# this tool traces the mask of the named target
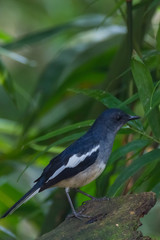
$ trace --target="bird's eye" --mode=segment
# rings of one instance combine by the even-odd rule
[[[117,114],[119,115],[116,115],[116,119],[118,122],[121,118],[121,115]]]

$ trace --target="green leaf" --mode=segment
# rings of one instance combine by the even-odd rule
[[[159,25],[156,37],[156,47],[159,53],[160,51],[160,23]],[[157,79],[160,79],[160,63],[159,65],[160,59],[160,53],[157,57],[157,65],[156,63],[157,71]]]
[[[129,166],[125,168],[117,178],[114,183],[110,188],[107,194],[107,195],[111,196],[115,196],[118,191],[121,187],[126,181],[127,180],[131,177],[142,168],[147,165],[147,164],[152,162],[159,161],[160,159],[160,149],[157,149],[152,151],[148,153],[147,153],[133,161],[133,163]]]
[[[63,93],[61,91],[67,90],[65,89],[73,84],[73,78],[70,82],[66,82],[67,78],[77,69],[84,64],[95,57],[103,53],[108,49],[116,45],[118,41],[124,33],[120,26],[116,26],[118,30],[114,31],[114,26],[111,28],[106,29],[103,33],[103,38],[96,39],[98,33],[93,31],[92,35],[93,35],[92,41],[88,41],[87,34],[86,32],[86,38],[84,38],[84,41],[77,42],[72,46],[65,49],[60,53],[58,57],[51,62],[47,67],[41,77],[39,82],[39,86],[37,90],[38,94],[43,91],[42,99],[41,100],[44,104],[44,98],[51,98],[50,104],[54,102],[56,98],[57,92],[59,96]],[[54,92],[54,100],[52,97]],[[46,104],[45,107],[46,109]]]
[[[46,140],[47,140],[56,136],[72,131],[76,129],[79,129],[85,127],[91,126],[93,124],[93,120],[88,120],[86,121],[85,121],[73,124],[70,125],[59,129],[46,134],[42,136],[35,139],[28,143],[27,144],[40,142]]]
[[[68,120],[73,113],[74,115],[75,116],[80,114],[78,113],[82,110],[85,117],[85,111],[86,107],[88,110],[88,104],[89,100],[83,97],[84,98],[80,98],[78,95],[74,95],[63,99],[55,105],[55,107],[49,110],[45,115],[38,119],[38,121],[34,127],[34,128],[41,129],[42,132],[45,133],[49,131],[50,132],[52,128],[55,129],[55,127],[54,126],[58,124],[59,126],[62,125],[62,126],[65,124],[63,124],[66,120],[68,123]],[[67,90],[66,94],[69,95],[71,94]],[[83,117],[80,119],[84,119]],[[74,105],[73,103],[74,101]]]
[[[160,23],[159,25],[156,37],[157,45],[158,46],[156,46],[158,51],[160,51]]]
[[[134,152],[144,148],[145,147],[150,143],[150,141],[143,139],[137,139],[139,140],[135,140],[123,146],[112,152],[112,153],[109,160],[108,164],[112,164],[117,160],[123,156],[124,156],[129,152],[134,151]]]
[[[31,33],[26,35],[26,36],[14,41],[13,42],[2,45],[3,48],[10,49],[16,49],[25,46],[27,44],[32,44],[38,42],[47,38],[56,34],[60,33],[60,32],[65,30],[71,27],[70,24],[65,24],[60,26],[51,28],[43,31]]]
[[[8,42],[13,40],[13,37],[7,33],[1,30],[0,31],[0,40],[3,40],[4,42]]]
[[[108,92],[102,91],[104,90],[86,89],[69,89],[72,91],[76,93],[80,93],[93,98],[102,103],[107,107],[113,108],[118,107],[119,107],[119,106],[122,102],[115,97],[111,94]],[[124,105],[125,110],[127,110],[129,109],[125,106]]]
[[[113,16],[114,13],[120,10],[123,4],[124,4],[124,0],[118,0],[120,1],[116,1],[114,5],[114,8],[109,12],[109,16]]]
[[[15,90],[13,84],[13,82],[9,73],[4,65],[0,59],[0,85],[2,85],[8,94],[11,98],[14,103],[16,104]]]
[[[65,148],[63,147],[58,146],[54,146],[50,148],[50,150],[49,148],[47,152],[58,154],[62,152]],[[30,144],[30,147],[36,151],[40,152],[45,151],[45,150],[47,147],[43,145],[34,144]]]
[[[153,191],[154,188],[158,181],[159,183],[160,179],[160,175],[159,172],[160,164],[159,160],[158,162],[155,161],[150,163],[145,167],[136,181],[130,190],[131,192],[137,190],[138,188],[138,191],[142,189],[147,192],[149,191]]]
[[[151,190],[156,193],[158,199],[160,196],[160,183],[159,183]]]
[[[158,89],[157,91],[158,86],[160,83],[160,81],[158,81],[154,87],[151,97],[150,102],[150,106],[149,111],[145,113],[145,117],[146,116],[151,113],[152,109],[153,109],[159,105],[160,103],[160,90]]]
[[[82,89],[84,90],[78,89],[72,89],[70,90],[77,93],[81,93],[88,96],[93,98],[105,105],[106,107],[111,108],[119,108],[130,114],[134,114],[133,113],[127,105],[129,103],[133,102],[138,97],[135,95],[131,97],[132,98],[126,100],[126,102],[122,102],[117,98],[108,92],[102,91],[103,90],[87,89]],[[143,127],[141,123],[141,122],[136,120],[136,121],[128,123],[129,127],[130,125],[137,128],[141,131],[143,131]]]
[[[30,60],[23,56],[14,52],[8,50],[4,48],[0,47],[0,55],[6,56],[7,57],[20,63],[28,65],[33,67],[37,64],[36,63],[34,60]]]
[[[150,109],[150,103],[154,89],[154,85],[153,84],[151,75],[148,69],[145,65],[142,60],[137,54],[135,51],[134,53],[131,64],[132,72],[138,91],[139,97],[143,106],[145,113],[148,113],[150,110],[150,113],[148,115],[148,120],[152,130],[156,138],[160,138],[160,116],[158,108],[155,107],[151,112]]]
[[[11,232],[11,231],[6,228],[2,226],[0,226],[0,238],[3,239],[7,239],[5,240],[9,239],[7,240],[17,239],[16,235]]]
[[[25,113],[27,114],[26,123],[24,131],[26,133],[28,126],[38,118],[40,118],[46,114],[56,104],[66,91],[66,89],[74,85],[76,80],[72,78],[70,80],[69,78],[77,69],[85,64],[89,61],[98,56],[99,56],[112,47],[117,46],[125,31],[123,27],[114,25],[109,28],[101,29],[98,31],[94,31],[88,34],[84,34],[85,37],[83,41],[81,40],[76,40],[71,46],[64,48],[64,50],[59,53],[59,55],[50,62],[42,74],[40,78],[38,83],[37,88],[34,94],[34,98],[37,103],[37,109],[33,108],[32,104],[28,107],[29,111]],[[102,31],[103,35],[98,33]],[[75,84],[78,84],[77,80]]]
[[[84,16],[74,19],[73,21],[57,26],[52,27],[46,30],[39,31],[27,34],[27,35],[19,39],[9,43],[5,44],[2,45],[3,48],[9,49],[13,49],[23,47],[28,44],[30,45],[41,41],[59,34],[68,30],[75,30],[76,34],[78,30],[79,31],[82,31],[94,28],[96,27],[96,28],[101,24],[105,17],[104,15],[98,14]]]
[[[4,119],[0,118],[0,130],[1,134],[3,133],[17,136],[18,135],[19,135],[22,129],[22,127],[14,121],[8,120],[9,119]]]

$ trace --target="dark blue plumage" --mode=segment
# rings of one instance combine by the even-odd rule
[[[85,185],[97,178],[101,174],[105,167],[111,152],[115,136],[117,132],[127,121],[139,118],[138,116],[131,116],[118,109],[110,109],[103,112],[97,119],[87,133],[80,138],[72,144],[61,153],[50,161],[50,162],[43,171],[41,175],[35,182],[36,182],[32,189],[27,193],[15,204],[2,216],[2,218],[10,214],[22,204],[28,200],[32,197],[37,193],[42,191],[52,186],[64,187],[73,212],[76,217],[79,217],[75,211],[68,192],[70,188],[77,188],[81,186]]]
[[[85,160],[79,163],[76,167],[72,168],[66,168],[59,174],[53,179],[48,181],[47,183],[43,183],[45,184],[40,188],[40,192],[54,185],[63,180],[70,178],[74,176],[80,172],[83,171],[90,166],[96,161],[98,154],[99,151],[97,150],[96,152],[92,153],[93,154],[85,158]]]

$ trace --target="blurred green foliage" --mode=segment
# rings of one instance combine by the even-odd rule
[[[0,10],[1,25],[0,30],[0,212],[2,213],[22,196],[32,186],[33,182],[40,174],[49,161],[85,132],[92,125],[93,121],[105,108],[118,107],[129,113],[135,113],[142,116],[141,120],[130,123],[121,130],[117,136],[114,144],[113,151],[106,169],[97,180],[82,188],[90,194],[100,197],[105,195],[110,197],[134,192],[149,191],[155,191],[158,197],[160,193],[160,176],[159,172],[160,160],[160,115],[159,111],[160,97],[160,29],[159,22],[160,16],[159,1],[137,0],[132,3],[121,0],[110,1],[100,0],[60,0],[33,1],[29,0],[2,0]],[[47,190],[36,196],[6,219],[1,220],[0,227],[0,239],[22,239],[30,240],[54,228],[69,214],[70,209],[63,190],[54,188]],[[76,206],[88,199],[73,191],[72,195]],[[160,233],[156,230],[153,234],[157,240]],[[148,228],[146,234],[150,234]]]

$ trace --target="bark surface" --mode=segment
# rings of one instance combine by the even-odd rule
[[[156,196],[152,191],[147,193],[133,194],[110,199],[111,200],[103,199],[86,201],[77,211],[82,211],[86,215],[91,216],[91,218],[87,219],[80,220],[73,217],[68,218],[55,229],[52,231],[38,238],[38,240],[102,240],[148,240],[152,238],[146,237],[141,235],[143,234],[136,229],[141,225],[140,220],[156,203]]]

